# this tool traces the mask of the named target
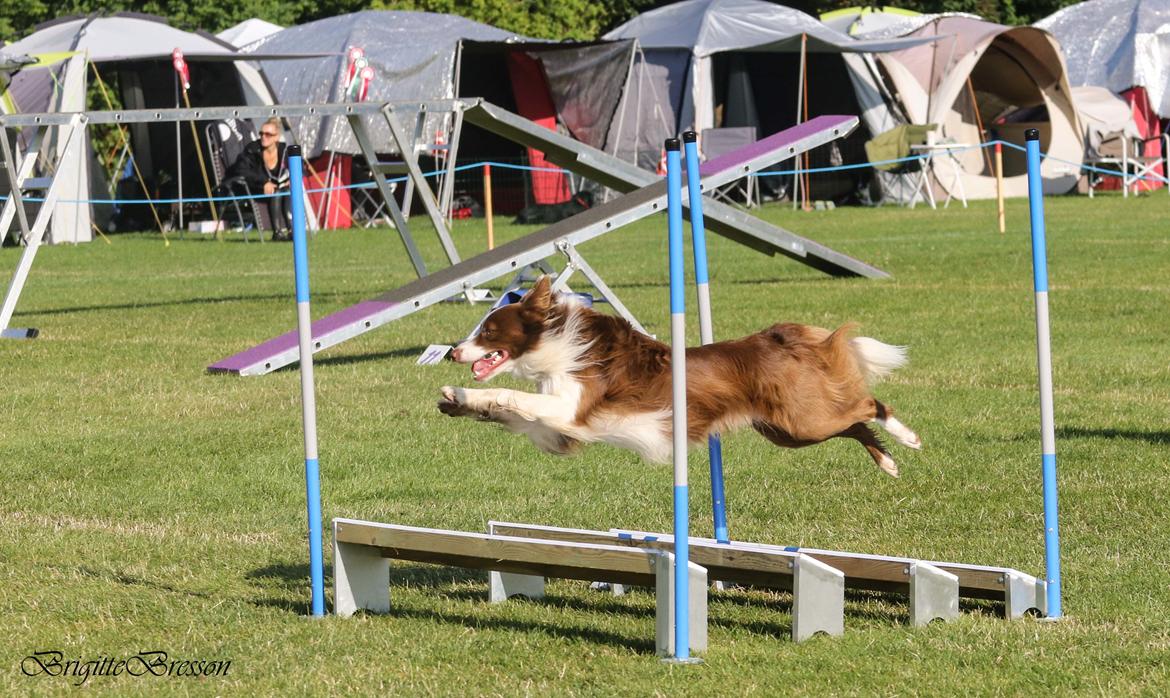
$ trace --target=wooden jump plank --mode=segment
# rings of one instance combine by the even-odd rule
[[[360,610],[384,613],[390,611],[388,558],[490,570],[490,600],[500,603],[515,594],[537,598],[543,595],[544,577],[617,582],[654,587],[656,595],[655,647],[660,656],[674,656],[674,556],[666,552],[622,546],[524,538],[405,526],[339,518],[333,520],[334,540],[334,610],[337,615],[348,616]],[[686,578],[689,589],[690,647],[695,652],[704,652],[707,646],[707,570],[689,561]]]
[[[799,553],[742,549],[710,542],[692,542],[688,552],[690,561],[707,569],[708,579],[790,590],[793,594],[791,636],[794,641],[801,642],[821,633],[836,637],[844,634],[844,574],[821,562]],[[489,522],[489,532],[495,535],[515,536],[571,542],[626,545],[659,550],[666,552],[672,549],[671,543],[663,541],[638,540],[612,532],[499,522]]]
[[[387,558],[530,575],[593,581],[616,581],[622,583],[653,586],[655,579],[655,555],[647,550],[625,546],[601,545],[532,539],[337,519],[336,542],[357,544],[376,548]]]
[[[787,551],[753,550],[692,540],[689,550],[692,561],[706,568],[710,579],[728,582],[792,590],[795,562],[800,554]],[[489,531],[495,535],[568,542],[598,544],[643,549],[649,548],[668,551],[672,549],[672,541],[648,541],[621,537],[615,532],[541,526],[493,521],[489,523]]]
[[[1015,610],[1009,608],[1008,616],[1015,617],[1030,607],[1042,611],[1043,593],[1034,599],[1010,598],[1015,583],[1017,589],[1030,586],[1037,589],[1044,584],[1030,575],[1011,568],[936,561],[918,560],[910,558],[761,544],[734,542],[730,545],[803,553],[844,572],[847,588],[905,593],[909,590],[909,569],[915,563],[924,563],[958,578],[960,597],[1003,601],[1018,606]],[[651,536],[672,540],[668,534],[613,529],[616,531],[640,537]],[[698,541],[715,543],[713,539],[692,539],[691,543]]]

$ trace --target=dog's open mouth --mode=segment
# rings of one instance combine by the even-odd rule
[[[472,370],[473,376],[476,381],[483,381],[490,377],[502,364],[508,360],[509,356],[507,352],[502,350],[490,352],[474,362],[472,365]]]

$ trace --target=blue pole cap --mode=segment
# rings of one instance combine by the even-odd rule
[[[1028,141],[1038,141],[1040,137],[1038,129],[1034,128],[1029,128],[1025,130],[1025,139]]]
[[[287,155],[290,157],[299,157],[302,155],[302,151],[301,146],[296,144],[292,144],[287,147]]]
[[[681,149],[680,142],[678,138],[669,138],[665,140],[665,149],[668,151],[678,151]]]
[[[685,143],[693,143],[697,141],[697,132],[689,130],[682,134],[682,138]]]

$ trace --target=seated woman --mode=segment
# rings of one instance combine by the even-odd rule
[[[291,241],[290,227],[291,215],[289,211],[289,177],[284,143],[280,141],[282,131],[279,119],[274,117],[264,122],[260,130],[260,139],[247,144],[228,172],[229,176],[243,178],[252,193],[269,195],[267,202],[269,217],[272,225],[274,241]],[[272,196],[281,193],[287,194],[282,196]]]

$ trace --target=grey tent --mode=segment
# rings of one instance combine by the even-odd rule
[[[623,128],[616,144],[610,144],[621,156],[651,169],[658,162],[663,139],[689,127],[701,132],[716,127],[755,127],[760,138],[819,114],[861,112],[840,55],[855,52],[882,52],[930,42],[934,39],[859,41],[832,29],[803,12],[760,0],[683,0],[639,15],[605,35],[609,39],[637,38],[646,58],[636,67],[621,121]],[[863,128],[824,153],[814,153],[813,166],[864,160],[863,143],[869,136]],[[820,196],[836,198],[856,186],[855,172],[837,176],[817,176],[812,183],[814,193],[821,186]]]
[[[245,50],[270,54],[288,54],[309,51],[333,54],[328,59],[261,62],[281,104],[346,102],[344,77],[349,47],[360,47],[374,72],[366,102],[448,99],[460,96],[483,96],[518,111],[515,106],[504,55],[520,51],[538,60],[546,80],[558,122],[579,140],[601,148],[626,82],[633,51],[632,42],[559,43],[527,39],[497,28],[452,15],[401,11],[362,11],[291,27],[250,44]],[[340,119],[303,120],[293,126],[310,156],[328,151],[352,154],[360,152],[349,129]],[[384,124],[376,124],[371,134],[379,150],[391,151],[389,131]],[[427,126],[428,137],[446,127],[437,114]]]

